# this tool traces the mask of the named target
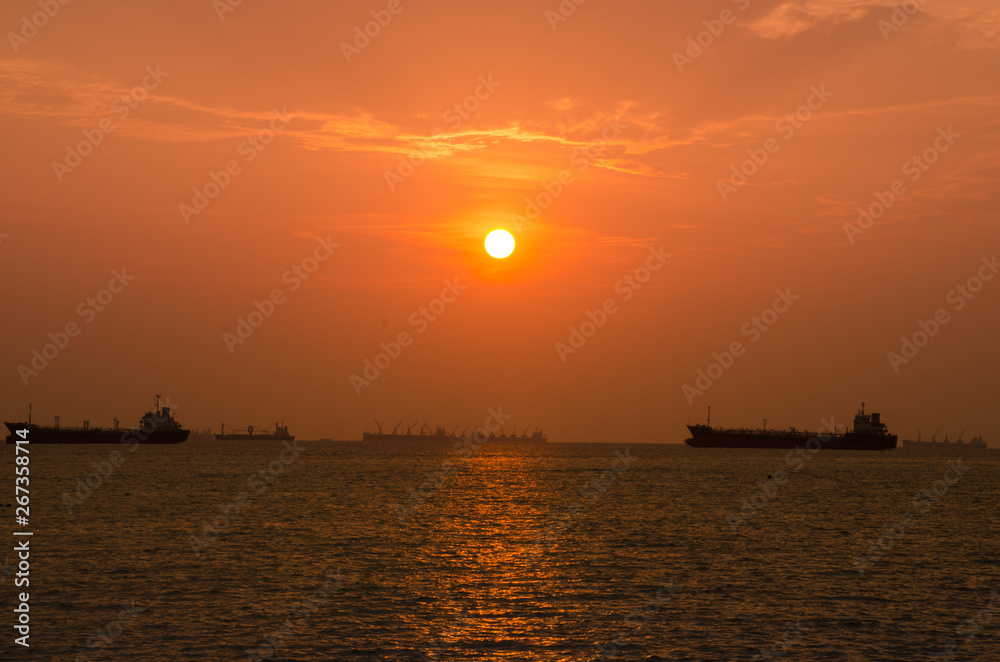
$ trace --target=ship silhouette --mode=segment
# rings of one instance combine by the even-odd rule
[[[437,426],[432,430],[425,421],[416,434],[411,431],[416,427],[417,422],[407,428],[405,432],[400,432],[401,421],[394,426],[392,433],[384,432],[380,423],[376,420],[377,431],[371,432],[366,429],[363,433],[362,440],[366,442],[397,441],[409,442],[420,441],[456,441],[462,439],[469,427],[465,427],[461,433],[457,434],[458,425],[450,432],[442,426]],[[528,427],[524,428],[520,436],[517,432],[516,425],[511,435],[504,434],[502,427],[500,434],[492,433],[487,437],[488,441],[532,443],[547,443],[547,436],[540,430],[536,430],[532,435],[527,434]]]
[[[987,444],[982,440],[981,436],[973,436],[969,442],[964,442],[962,438],[964,430],[955,442],[951,442],[946,434],[944,440],[940,441],[936,441],[936,436],[940,429],[932,435],[931,441],[921,440],[919,430],[917,440],[912,440],[906,439],[901,442],[904,448],[920,447],[931,448],[954,447],[963,447],[984,449],[988,448]]]
[[[710,424],[710,408],[708,424],[687,425],[692,436],[684,443],[693,447],[728,448],[771,448],[792,449],[803,446],[811,439],[817,439],[823,448],[846,450],[886,450],[896,448],[897,436],[888,433],[886,425],[881,422],[879,413],[865,413],[863,403],[854,418],[853,430],[841,432],[837,430],[820,433],[789,428],[785,430],[767,429],[765,418],[764,427],[756,429],[744,428],[713,428]]]
[[[281,424],[275,422],[273,431],[269,428],[262,431],[258,431],[251,425],[244,429],[236,429],[227,433],[225,430],[225,423],[221,424],[221,432],[214,435],[215,440],[236,441],[294,441],[294,435],[289,434],[288,427],[284,425],[283,419]]]
[[[27,430],[27,438],[30,443],[61,444],[110,444],[114,443],[173,444],[186,441],[191,431],[182,428],[171,413],[170,407],[160,407],[159,402],[160,395],[156,395],[155,413],[151,411],[145,413],[136,428],[132,429],[119,427],[118,419],[114,419],[114,428],[91,427],[86,420],[82,427],[61,427],[59,416],[55,416],[54,426],[42,426],[32,423],[30,404],[28,422],[4,422],[10,433],[6,440],[8,444],[19,440],[18,431]]]

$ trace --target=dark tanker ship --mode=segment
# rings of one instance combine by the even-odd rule
[[[712,428],[709,421],[706,425],[687,425],[692,436],[684,443],[693,447],[728,448],[770,448],[791,449],[805,445],[811,439],[816,438],[823,448],[846,450],[886,450],[896,448],[897,436],[888,433],[886,425],[881,422],[879,413],[865,414],[863,402],[861,408],[855,416],[853,430],[841,432],[835,430],[821,433],[797,430],[793,427],[786,430],[770,430],[765,427],[760,429],[738,428]]]
[[[89,421],[85,421],[82,427],[61,427],[59,417],[55,417],[54,426],[42,426],[32,423],[30,408],[27,422],[4,422],[10,433],[6,439],[7,443],[13,443],[22,438],[17,432],[27,430],[27,439],[29,443],[62,444],[110,444],[115,443],[172,444],[184,442],[188,437],[191,431],[183,429],[172,415],[169,407],[160,407],[158,395],[156,395],[156,412],[146,412],[135,429],[120,429],[116,418],[113,428],[90,427]]]

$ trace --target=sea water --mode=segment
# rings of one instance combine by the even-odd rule
[[[30,588],[15,588],[15,538],[1,555],[5,592],[3,659],[188,661],[243,660],[915,660],[1000,660],[1000,452],[957,448],[882,452],[703,449],[651,444],[373,444],[299,441],[187,443],[175,446],[31,446]],[[30,650],[13,645],[15,609],[20,591],[30,592]],[[13,500],[1,502],[15,531]]]

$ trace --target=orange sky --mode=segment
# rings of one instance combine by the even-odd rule
[[[22,418],[31,401],[38,419],[101,424],[137,418],[157,391],[169,395],[186,426],[265,426],[282,417],[301,438],[356,438],[373,420],[475,425],[499,405],[519,424],[543,427],[552,441],[680,441],[711,404],[715,423],[816,427],[824,416],[846,423],[863,398],[901,435],[967,432],[1000,444],[997,384],[1000,278],[967,297],[954,293],[998,252],[1000,10],[992,0],[928,1],[911,16],[885,2],[585,2],[565,17],[556,2],[244,2],[226,12],[220,2],[69,2],[44,17],[37,2],[10,0],[0,10],[0,142],[0,268],[5,314],[0,321],[0,414]],[[889,358],[941,308],[949,319],[906,364]],[[411,341],[369,385],[350,379],[404,331]],[[518,250],[502,263],[485,255],[481,239],[496,226],[513,230]],[[37,375],[28,373],[35,350],[74,322],[79,331]],[[736,341],[744,350],[701,395],[685,389]],[[241,344],[227,335],[277,289],[279,304]],[[572,354],[558,346],[610,299],[606,322]],[[752,320],[775,303],[777,289],[798,297],[766,330],[756,334]],[[117,292],[100,312],[88,304],[124,268]],[[858,206],[878,210],[877,193],[889,207],[858,233]]]

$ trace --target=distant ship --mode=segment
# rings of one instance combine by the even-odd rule
[[[818,438],[822,448],[845,450],[886,450],[896,448],[897,436],[888,433],[886,425],[880,421],[880,413],[865,414],[863,402],[861,408],[855,416],[853,430],[841,432],[836,431],[821,433],[792,429],[782,430],[766,429],[766,419],[764,427],[759,429],[739,428],[714,428],[710,426],[710,409],[708,424],[687,425],[692,437],[686,440],[686,444],[693,447],[734,448],[772,448],[791,449],[805,445],[809,439]]]
[[[901,445],[905,448],[921,447],[928,448],[957,447],[955,446],[984,449],[988,448],[987,444],[982,440],[981,436],[975,436],[967,443],[962,440],[962,433],[956,442],[951,442],[946,435],[944,440],[940,441],[936,441],[936,431],[930,441],[921,440],[918,432],[918,440],[903,440]]]
[[[245,429],[239,429],[226,433],[224,422],[221,427],[221,433],[214,435],[215,440],[238,441],[292,441],[296,438],[288,432],[288,427],[283,425],[283,419],[281,424],[275,423],[273,433],[270,428],[263,431],[255,431],[254,426],[249,426]]]
[[[488,438],[488,442],[508,442],[531,443],[547,443],[547,436],[541,430],[537,430],[529,436],[526,429],[521,435],[516,435],[516,427],[512,435],[504,435],[501,429],[501,435],[491,434]]]
[[[401,421],[396,425],[391,433],[384,432],[376,419],[377,432],[364,431],[362,440],[366,442],[397,441],[411,442],[430,441],[455,441],[463,438],[468,428],[463,429],[462,433],[456,434],[458,425],[450,433],[446,428],[438,426],[432,431],[425,421],[417,433],[411,433],[416,423],[407,428],[405,433],[399,431]],[[513,433],[509,435],[504,434],[501,428],[501,434],[491,434],[487,439],[488,441],[511,442],[545,443],[547,439],[546,435],[538,429],[529,437],[526,426],[521,435],[517,435],[515,426]]]
[[[406,433],[398,432],[402,421],[395,426],[392,433],[384,432],[376,419],[377,432],[364,431],[362,441],[368,442],[373,441],[451,441],[462,437],[454,434],[457,427],[449,433],[445,428],[438,426],[432,432],[425,422],[417,433],[411,433],[416,423],[407,428]]]
[[[60,417],[56,415],[53,427],[43,426],[32,423],[30,405],[28,422],[4,422],[10,433],[6,440],[7,443],[15,443],[20,437],[16,431],[27,430],[28,443],[77,444],[110,444],[114,443],[131,444],[137,443],[148,444],[172,444],[184,442],[191,432],[181,428],[180,424],[172,417],[169,406],[160,408],[158,395],[156,395],[156,412],[146,412],[135,429],[119,429],[118,419],[114,419],[114,428],[91,427],[87,420],[82,427],[60,427]]]

